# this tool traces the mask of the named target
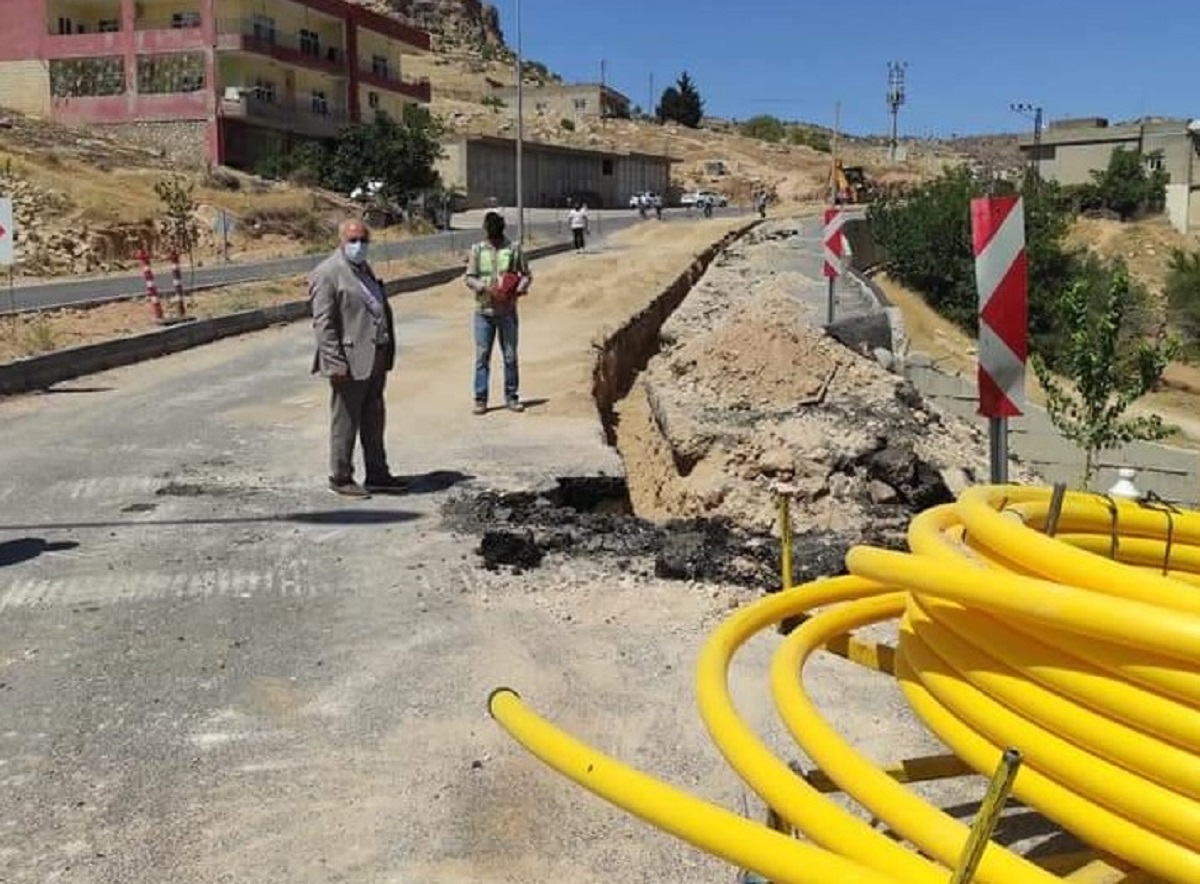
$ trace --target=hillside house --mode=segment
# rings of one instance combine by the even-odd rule
[[[610,118],[628,118],[630,114],[630,100],[621,93],[605,85],[596,83],[576,84],[547,83],[540,85],[525,84],[522,88],[523,110],[525,114],[543,114],[553,119],[577,121],[580,117]],[[502,102],[514,113],[516,108],[516,86],[506,86],[491,89],[491,95]]]
[[[1200,121],[1172,119],[1148,119],[1113,126],[1102,117],[1059,121],[1051,124],[1036,141],[1032,133],[1022,136],[1018,144],[1028,162],[1035,166],[1043,178],[1067,185],[1085,183],[1091,180],[1091,172],[1106,169],[1114,149],[1121,148],[1139,151],[1169,175],[1166,191],[1166,212],[1172,226],[1184,233],[1200,230]],[[1162,157],[1150,159],[1152,155],[1160,152]]]

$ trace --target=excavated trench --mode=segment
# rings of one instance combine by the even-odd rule
[[[658,578],[732,584],[770,590],[779,588],[780,541],[768,531],[750,529],[723,518],[689,518],[653,522],[635,514],[626,478],[606,476],[559,476],[554,487],[544,491],[467,493],[448,500],[442,513],[453,529],[481,538],[477,551],[485,569],[511,569],[515,574],[538,566],[551,554],[609,559],[619,570],[628,570],[638,561]],[[660,346],[659,331],[724,248],[755,226],[750,225],[731,233],[705,251],[648,306],[612,334],[599,351],[593,373],[593,395],[608,445],[619,446],[617,409]],[[797,537],[797,578],[804,579],[840,571],[847,544],[831,534]]]

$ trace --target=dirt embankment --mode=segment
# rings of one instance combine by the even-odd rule
[[[798,286],[817,284],[798,273],[773,267],[779,253],[766,246],[767,235],[752,234],[717,262],[662,329],[662,347],[618,411],[618,442],[627,470],[631,500],[637,513],[652,519],[701,516],[722,517],[754,529],[769,529],[776,519],[775,493],[785,489],[793,498],[796,523],[802,534],[849,542],[895,543],[914,512],[950,499],[964,485],[987,473],[987,446],[981,430],[925,403],[907,381],[825,336],[795,293]]]

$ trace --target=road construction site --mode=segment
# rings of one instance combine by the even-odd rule
[[[540,751],[522,701],[605,753],[681,787],[766,832],[762,784],[734,775],[694,708],[695,666],[713,660],[705,639],[731,615],[756,620],[727,678],[742,718],[782,763],[812,769],[821,746],[799,748],[776,713],[766,674],[781,640],[772,623],[805,613],[805,600],[781,589],[780,494],[790,500],[792,583],[841,573],[852,545],[902,550],[915,515],[984,480],[988,459],[982,427],[931,406],[871,348],[846,347],[824,334],[819,228],[810,220],[697,219],[677,224],[637,224],[578,254],[539,260],[520,328],[525,414],[471,415],[469,298],[459,282],[401,296],[395,302],[401,351],[388,392],[391,467],[415,482],[407,494],[348,504],[323,492],[328,393],[307,371],[313,345],[306,323],[281,326],[0,402],[0,778],[0,877],[7,881],[490,881],[732,880],[739,866],[754,867],[756,834],[742,853],[695,848],[601,801],[552,772],[505,733]],[[932,847],[885,806],[866,807],[836,795],[835,834],[791,817],[785,823],[843,857],[783,852],[794,880],[934,880],[934,861],[949,869],[966,830],[937,822]],[[912,708],[913,686],[833,654],[817,654],[804,669],[811,699],[853,748],[883,766],[947,751]],[[1035,812],[1019,777],[1016,802],[1003,815],[995,838],[1027,857],[1082,847],[1061,825]],[[849,847],[875,817],[934,859],[894,859],[894,875]],[[965,825],[973,818],[987,781],[972,774],[911,787]],[[935,593],[905,626],[927,647],[965,596],[912,581],[913,593]],[[811,599],[867,602],[842,625],[894,615],[897,596],[872,601],[862,585],[829,580]],[[1172,672],[1196,610],[1175,605],[1170,647],[1146,651]],[[978,880],[1003,881],[1032,866],[991,850]],[[1099,536],[1092,510],[1062,528],[1089,549]],[[988,752],[954,746],[978,772],[995,766]],[[860,292],[850,283],[838,291],[838,311],[853,314]],[[897,627],[884,624],[865,631],[863,641],[895,641]],[[860,581],[879,579],[880,562],[859,556]],[[1194,717],[1190,680],[1171,702]],[[1042,527],[1041,497],[1026,521]],[[1190,552],[1190,524],[1174,541]],[[776,812],[796,806],[776,793]],[[1014,463],[1014,480],[1035,479]]]

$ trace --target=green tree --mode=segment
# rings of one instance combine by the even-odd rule
[[[359,123],[346,128],[338,136],[331,155],[327,179],[328,186],[345,193],[374,181],[383,182],[380,196],[391,202],[402,205],[419,192],[440,187],[440,178],[434,167],[436,161],[442,154],[438,139],[442,133],[442,125],[426,109],[418,105],[407,105],[400,121],[380,112],[370,123]]]
[[[1058,305],[1069,332],[1062,340],[1058,362],[1062,379],[1053,372],[1039,353],[1032,355],[1033,368],[1046,394],[1049,417],[1063,437],[1075,443],[1084,453],[1083,487],[1087,487],[1096,473],[1098,453],[1136,441],[1162,439],[1171,431],[1157,415],[1126,417],[1126,412],[1134,402],[1154,387],[1176,350],[1175,342],[1162,336],[1153,340],[1128,334],[1126,321],[1130,304],[1134,301],[1130,280],[1122,265],[1102,273],[1093,261],[1091,269],[1063,292]]]
[[[697,128],[703,118],[704,102],[689,74],[685,70],[675,83],[663,91],[656,114],[660,122],[677,122],[689,128]]]
[[[787,129],[782,121],[771,115],[759,115],[746,120],[740,127],[741,133],[747,137],[775,143],[783,141],[787,135]]]
[[[1190,360],[1200,358],[1200,252],[1187,252],[1176,248],[1170,258],[1168,274],[1165,283],[1165,292],[1170,318],[1182,336],[1183,351]]]
[[[1092,182],[1082,190],[1084,202],[1092,201],[1099,206],[1115,213],[1124,221],[1131,220],[1141,209],[1160,209],[1165,200],[1165,187],[1169,176],[1160,168],[1162,153],[1156,152],[1144,156],[1139,150],[1120,148],[1113,150],[1106,170],[1091,172]],[[1154,171],[1148,170],[1148,164],[1155,166]]]
[[[154,190],[163,205],[163,214],[159,222],[160,234],[170,253],[188,256],[190,266],[194,266],[194,252],[199,233],[195,215],[197,204],[194,194],[195,183],[183,175],[174,174],[155,183]]]
[[[970,199],[983,194],[982,186],[965,167],[945,171],[940,177],[906,194],[884,195],[867,209],[875,242],[884,250],[886,267],[893,277],[922,293],[934,309],[973,334],[977,329],[978,298],[970,225]],[[1063,244],[1071,218],[1070,201],[1059,187],[1030,174],[1021,184],[1026,226],[1026,250],[1029,268],[1029,330],[1031,345],[1056,366],[1058,342],[1067,329],[1057,307],[1058,295],[1075,280],[1081,270],[1080,255]],[[1017,192],[1011,184],[999,183],[997,192]]]

